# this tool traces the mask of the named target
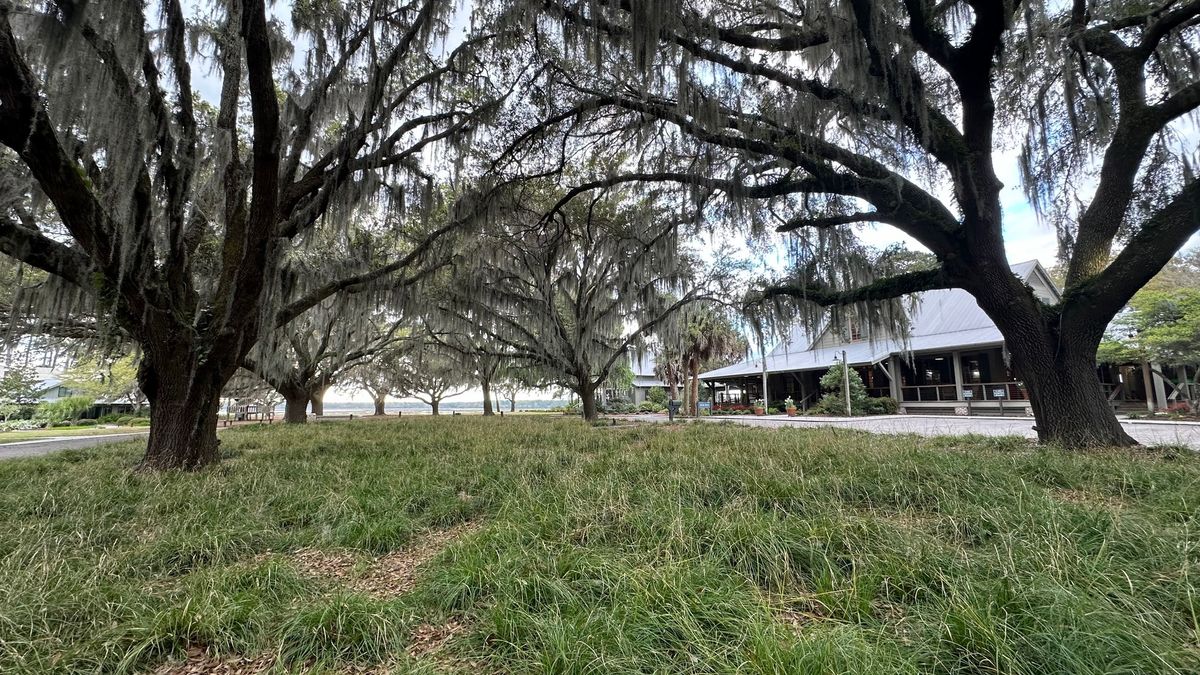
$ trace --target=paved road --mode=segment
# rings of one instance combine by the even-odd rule
[[[81,449],[103,444],[130,440],[136,438],[144,438],[148,432],[147,430],[127,433],[106,434],[91,436],[64,436],[0,444],[0,459],[41,455],[61,450],[72,449]]]
[[[930,436],[943,435],[978,434],[999,436],[1012,435],[1036,438],[1032,418],[1003,418],[896,415],[890,416],[851,418],[765,416],[716,416],[701,418],[707,421],[728,421],[745,425],[770,427],[789,426],[803,427],[832,426],[881,433],[913,433]],[[1130,435],[1144,445],[1184,445],[1200,450],[1200,423],[1146,422],[1123,420],[1122,424]],[[628,416],[628,419],[648,421],[666,421],[665,416]]]

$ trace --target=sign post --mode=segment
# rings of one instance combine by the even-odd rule
[[[999,413],[1002,418],[1004,414],[1003,402],[1006,397],[1007,391],[1006,387],[1004,388],[992,388],[992,396],[999,402]]]
[[[962,390],[962,397],[967,403],[967,416],[972,416],[972,402],[974,393],[972,389],[967,388]]]

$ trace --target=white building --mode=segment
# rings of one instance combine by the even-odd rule
[[[821,397],[819,378],[845,354],[846,361],[860,374],[871,396],[889,396],[899,402],[901,412],[912,414],[977,414],[1032,415],[1025,386],[1009,364],[1001,332],[967,291],[959,289],[931,290],[918,294],[907,340],[893,334],[875,335],[852,324],[843,332],[827,325],[812,340],[800,326],[766,355],[767,393],[773,403],[790,396],[800,409],[807,409]],[[1168,404],[1163,379],[1151,373],[1151,364],[1098,364],[1098,374],[1115,408],[1154,409]],[[762,396],[763,358],[755,358],[701,374],[702,381],[711,388],[717,403],[746,405]],[[1039,297],[1050,304],[1060,301],[1059,291],[1043,267],[1035,260],[1012,265],[1013,272],[1028,284]]]
[[[70,353],[60,341],[30,336],[23,336],[5,349],[3,358],[0,362],[0,378],[15,368],[28,368],[39,378],[39,400],[50,401],[71,396],[73,392],[63,384],[64,375],[74,363]]]

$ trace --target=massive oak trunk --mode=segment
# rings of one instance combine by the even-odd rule
[[[510,408],[509,412],[511,413],[515,413],[516,411],[516,399],[515,397],[510,399]]]
[[[284,422],[291,424],[303,424],[307,422],[307,409],[311,396],[310,392],[301,385],[276,387],[277,391],[283,396],[285,403]]]
[[[227,379],[217,368],[196,368],[192,358],[164,358],[162,352],[170,355],[171,349],[160,347],[154,350],[147,350],[138,371],[139,385],[149,400],[151,424],[147,447],[142,463],[143,468],[162,470],[180,469],[193,470],[215,462],[219,459],[216,425],[220,404],[220,393]]]
[[[1091,317],[1079,312],[1067,315],[1045,310],[1026,286],[1011,273],[1002,256],[993,263],[975,267],[975,278],[969,289],[1004,336],[1016,375],[1024,382],[1035,418],[1039,441],[1069,448],[1082,448],[1136,445],[1136,441],[1126,433],[1105,396],[1096,369],[1096,351],[1107,322],[1103,317]]]
[[[1127,434],[1118,420],[1103,391],[1095,369],[1095,348],[1089,351],[1062,345],[1058,354],[1029,353],[1026,349],[1021,359],[1014,358],[1014,364],[1026,385],[1037,424],[1039,441],[1073,448],[1135,445],[1136,441]]]
[[[386,396],[377,396],[373,397],[374,409],[374,416],[382,416],[386,415],[385,408]]]
[[[578,391],[581,401],[581,408],[583,418],[588,421],[595,421],[598,417],[598,413],[595,396],[596,386],[589,382],[579,386]]]
[[[432,415],[440,415],[440,398],[431,398],[430,405],[431,405]]]
[[[494,415],[494,411],[490,389],[490,379],[485,378],[481,380],[481,386],[483,394],[483,415],[488,416]]]

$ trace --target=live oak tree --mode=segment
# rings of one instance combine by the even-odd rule
[[[334,296],[283,327],[265,336],[243,361],[242,366],[273,386],[285,400],[285,423],[306,423],[309,405],[314,415],[323,415],[323,395],[353,368],[394,347],[405,338],[400,320],[391,320],[365,303]]]
[[[596,392],[619,362],[672,314],[703,296],[707,288],[691,275],[694,269],[680,248],[678,216],[668,216],[661,204],[620,193],[599,193],[577,201],[541,186],[525,185],[510,208],[497,208],[498,216],[475,242],[475,254],[459,267],[441,311],[465,326],[479,326],[494,342],[497,353],[527,364],[530,377],[569,389],[580,397],[582,415],[589,420],[597,418]]]
[[[521,381],[519,376],[515,373],[509,373],[502,376],[497,385],[496,389],[501,395],[502,399],[509,401],[509,412],[514,414],[517,410],[517,402],[520,392],[527,387]]]
[[[0,376],[0,418],[4,421],[26,409],[30,408],[38,402],[42,380],[33,369],[26,366],[10,366],[5,369],[3,376]]]
[[[481,390],[482,396],[482,415],[492,417],[495,413],[492,397],[493,385],[497,379],[506,359],[501,347],[497,347],[482,328],[467,321],[461,321],[455,316],[450,316],[446,329],[432,330],[428,332],[429,337],[457,359],[464,374],[472,377]],[[445,323],[442,319],[447,318],[432,301],[426,321],[438,324]],[[433,293],[433,289],[428,289],[428,293]]]
[[[756,299],[794,298],[805,306],[884,305],[905,294],[940,288],[965,288],[996,324],[1029,393],[1040,439],[1070,447],[1131,444],[1106,401],[1095,371],[1096,348],[1110,320],[1200,227],[1200,185],[1193,173],[1197,141],[1184,125],[1200,104],[1200,1],[870,0],[759,2],[754,1],[534,0],[497,10],[529,35],[523,47],[544,60],[537,121],[525,134],[532,152],[546,153],[566,133],[596,149],[638,153],[615,170],[580,181],[578,188],[674,182],[703,197],[716,192],[726,198],[714,217],[792,233],[803,259],[823,262],[766,288]],[[1003,187],[997,172],[997,153],[1020,150],[1020,174],[1032,202],[1058,229],[1067,270],[1062,301],[1048,306],[1011,272],[1005,253]],[[938,259],[935,267],[886,276],[851,260],[853,228],[864,222],[890,226],[927,248]]]
[[[196,468],[218,460],[215,424],[220,392],[264,332],[283,325],[335,293],[385,280],[404,269],[454,223],[409,240],[399,254],[338,279],[315,280],[289,272],[289,252],[320,231],[343,226],[364,201],[385,205],[396,227],[405,227],[454,164],[440,163],[437,176],[423,167],[436,147],[465,141],[495,106],[498,94],[474,53],[487,34],[452,46],[444,41],[456,3],[449,1],[292,3],[290,39],[262,0],[199,3],[198,16],[189,21],[179,0],[164,0],[149,12],[142,2],[49,0],[20,8],[0,2],[0,140],[6,186],[21,186],[0,210],[0,250],[65,282],[58,304],[91,302],[96,316],[111,317],[143,350],[138,382],[150,401],[152,423],[143,467]],[[214,102],[197,97],[193,66],[199,63],[220,83]]]
[[[346,382],[363,390],[372,398],[374,415],[379,416],[386,415],[385,405],[387,397],[394,394],[397,389],[397,381],[398,359],[403,358],[406,348],[402,342],[395,345],[382,349],[369,359],[354,366],[346,374]]]
[[[461,364],[456,355],[427,336],[418,333],[406,340],[404,353],[394,362],[395,393],[399,396],[415,398],[430,407],[433,415],[439,415],[441,402],[446,398],[458,395],[469,389]]]

